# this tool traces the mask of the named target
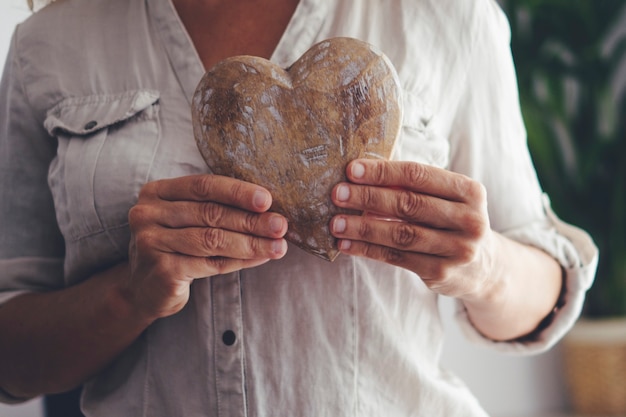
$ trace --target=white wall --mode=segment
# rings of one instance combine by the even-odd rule
[[[483,347],[472,345],[465,340],[452,316],[454,308],[452,299],[442,298],[441,309],[446,329],[446,340],[442,362],[445,367],[461,377],[478,398],[485,409],[494,417],[534,417],[543,415],[560,413],[567,408],[567,397],[561,369],[561,355],[559,346],[541,355],[526,357],[519,357],[498,353]]]
[[[4,66],[4,58],[9,50],[10,38],[14,29],[15,24],[27,17],[30,13],[27,6],[26,0],[1,0],[0,9],[0,76]]]
[[[37,399],[26,403],[18,405],[8,405],[0,404],[0,417],[43,417],[43,413],[41,401]]]
[[[444,355],[444,365],[464,379],[486,408],[493,416],[510,417],[534,417],[547,412],[561,410],[565,402],[563,390],[563,383],[560,377],[560,362],[558,349],[537,357],[527,358],[518,358],[500,355],[468,344],[461,336],[458,329],[451,319],[452,307],[450,300],[444,300],[442,307],[447,328],[448,337]],[[0,0],[0,68],[3,67],[4,58],[8,50],[9,41],[15,24],[28,16],[29,12],[26,7],[26,0]],[[0,417],[42,417],[41,403],[38,399],[15,407],[0,404]]]

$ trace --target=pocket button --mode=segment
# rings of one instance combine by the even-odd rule
[[[98,123],[97,121],[93,120],[88,122],[84,125],[84,130],[90,130],[96,127]]]

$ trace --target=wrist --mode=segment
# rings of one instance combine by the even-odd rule
[[[104,272],[111,279],[113,284],[108,292],[108,304],[111,316],[119,320],[132,324],[142,329],[148,326],[158,318],[150,315],[138,307],[137,298],[128,284],[130,277],[130,265],[127,262],[117,265]]]
[[[495,267],[491,270],[493,274],[483,288],[476,294],[463,299],[470,320],[479,332],[489,339],[500,341],[509,341],[534,333],[540,324],[553,312],[562,289],[562,269],[556,260],[542,250],[510,240],[496,233]]]

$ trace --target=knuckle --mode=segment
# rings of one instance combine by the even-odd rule
[[[140,201],[147,198],[151,197],[151,196],[156,194],[156,191],[158,182],[148,182],[142,186],[139,192],[138,199]]]
[[[230,262],[229,258],[224,257],[220,256],[215,256],[213,257],[205,258],[210,270],[212,270],[212,274],[222,274],[226,272]]]
[[[406,223],[400,223],[392,229],[392,236],[391,236],[393,244],[404,248],[412,246],[417,242],[418,236],[416,228]]]
[[[214,177],[211,175],[200,175],[193,178],[190,185],[190,192],[192,195],[200,200],[204,199],[212,194],[213,188],[214,187],[213,182]]]
[[[133,239],[135,249],[139,252],[143,252],[156,246],[156,244],[158,237],[158,233],[156,233],[150,229],[146,229],[141,232],[136,234]]]
[[[464,264],[472,262],[476,258],[477,252],[476,246],[467,242],[466,242],[458,246],[457,253],[457,258],[460,262]]]
[[[360,198],[361,204],[365,207],[373,207],[377,206],[379,200],[378,195],[374,188],[370,187],[361,187]]]
[[[474,198],[472,199],[475,201],[479,202],[486,201],[487,195],[486,187],[481,183],[476,181],[471,181],[471,185],[468,186],[469,190],[469,195]]]
[[[405,259],[405,255],[402,251],[392,248],[384,246],[366,245],[363,250],[363,256],[368,258],[380,260],[389,264],[398,265],[403,263]]]
[[[373,259],[377,259],[381,258],[375,251],[373,246],[369,245],[365,245],[362,250],[362,255],[365,257]]]
[[[383,247],[382,252],[382,256],[385,262],[396,265],[404,262],[405,257],[405,253],[399,250],[392,248],[387,247]]]
[[[463,217],[463,222],[466,233],[469,237],[473,239],[477,239],[483,236],[486,232],[488,228],[488,223],[485,218],[485,217],[478,213],[471,211],[473,212],[466,213]]]
[[[254,213],[247,212],[244,214],[243,223],[243,228],[244,232],[248,233],[252,233],[257,230],[258,225],[260,220],[260,217]]]
[[[470,178],[466,176],[459,176],[459,180],[458,180],[456,185],[458,189],[460,194],[464,196],[466,201],[472,202],[480,204],[486,200],[487,192],[485,186],[481,183]]]
[[[361,239],[366,240],[372,235],[372,229],[370,225],[367,221],[361,221],[357,230],[358,235]]]
[[[403,168],[405,178],[407,178],[410,183],[416,185],[420,185],[425,183],[428,181],[429,173],[425,166],[420,164],[414,163],[407,163]]]
[[[146,223],[150,216],[150,209],[145,205],[138,204],[130,208],[128,215],[128,219],[130,228],[132,229],[139,225]]]
[[[430,268],[429,281],[435,282],[439,284],[446,281],[448,277],[449,265],[445,262],[437,262]]]
[[[166,277],[178,274],[177,268],[175,264],[169,256],[159,256],[154,259],[152,269],[153,275],[161,277]]]
[[[408,191],[402,191],[399,196],[397,200],[397,215],[401,218],[414,218],[420,215],[420,214],[424,209],[425,201],[418,194]]]
[[[208,228],[204,230],[203,236],[203,240],[202,244],[207,251],[212,252],[218,251],[224,247],[226,238],[225,233],[223,229],[215,228]]]
[[[232,184],[232,185],[230,189],[230,194],[234,201],[242,201],[243,198],[245,198],[245,194],[246,188],[244,187],[244,183],[237,181]]]
[[[246,253],[244,256],[252,257],[258,254],[262,253],[264,248],[262,247],[261,240],[256,238],[250,237],[248,237],[248,241],[246,246],[245,244],[244,248]]]
[[[376,183],[383,184],[385,183],[387,177],[387,173],[386,171],[387,165],[383,163],[379,163],[374,165],[373,176],[374,174],[374,180]]]
[[[215,226],[220,224],[224,216],[224,207],[218,204],[212,203],[205,203],[202,205],[201,214],[202,218],[201,219],[202,224],[209,226]]]

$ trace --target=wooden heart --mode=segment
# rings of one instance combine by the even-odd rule
[[[316,44],[291,66],[285,70],[265,59],[249,56],[238,56],[221,61],[208,71],[199,83],[192,100],[192,114],[194,134],[200,152],[213,173],[230,176],[265,186],[273,196],[272,210],[284,215],[289,220],[288,240],[310,253],[331,261],[339,254],[336,243],[329,230],[329,222],[335,214],[351,212],[332,205],[330,194],[334,184],[346,180],[345,169],[348,162],[356,158],[389,158],[400,129],[402,117],[401,90],[397,74],[388,59],[368,44],[351,38],[334,38]]]

